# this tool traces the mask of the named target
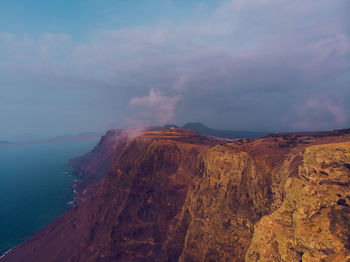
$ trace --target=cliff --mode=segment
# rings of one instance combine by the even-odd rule
[[[281,134],[254,140],[245,139],[226,143],[215,139],[202,136],[190,130],[177,129],[173,130],[147,130],[143,135],[133,138],[125,131],[114,130],[107,133],[92,152],[71,162],[72,166],[82,174],[82,182],[77,186],[80,196],[78,204],[26,242],[6,255],[0,262],[16,261],[212,261],[348,261],[350,249],[349,239],[350,211],[348,206],[350,199],[350,135],[348,131],[323,133]]]
[[[343,143],[336,143],[307,147],[303,155],[303,160],[299,167],[297,176],[288,178],[284,186],[286,194],[281,207],[269,215],[262,218],[255,226],[253,239],[246,256],[246,261],[350,261],[350,210],[349,206],[350,200],[350,142]]]
[[[72,167],[73,171],[80,176],[80,180],[71,187],[76,188],[76,202],[85,201],[87,196],[92,192],[93,192],[102,178],[105,177],[112,163],[113,159],[117,157],[121,153],[127,142],[127,134],[121,130],[110,130],[103,136],[102,136],[98,144],[94,147],[92,151],[83,156],[75,158],[70,160],[68,164]]]

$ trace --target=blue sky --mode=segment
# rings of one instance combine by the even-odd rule
[[[13,0],[13,1],[3,0],[1,4],[0,14],[1,20],[0,28],[2,32],[18,33],[23,34],[39,35],[44,32],[71,34],[78,38],[82,38],[92,30],[101,29],[114,29],[118,28],[149,25],[156,24],[163,21],[178,21],[190,19],[194,16],[198,19],[198,16],[205,16],[224,2],[219,0],[199,1],[187,1],[183,0],[173,1],[166,0],[162,1],[156,0],[141,1],[111,0],[75,0],[71,1],[67,0],[46,1],[42,0],[24,1]]]
[[[47,136],[86,131],[103,131],[114,128],[171,123],[182,124],[189,121],[200,121],[215,128],[277,131],[294,130],[320,130],[350,127],[350,25],[348,16],[350,3],[345,0],[296,1],[288,0],[267,0],[173,1],[169,0],[131,1],[39,1],[0,1],[0,138],[6,138],[23,133]]]

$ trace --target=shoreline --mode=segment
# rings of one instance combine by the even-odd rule
[[[9,253],[20,245],[26,241],[23,242],[8,250],[1,255],[0,256],[0,260],[3,258]]]
[[[52,221],[47,225],[46,225],[37,231],[32,235],[28,236],[27,239],[17,244],[3,253],[0,253],[0,261],[8,254],[15,249],[24,243],[29,239],[32,237],[45,227],[49,225]],[[74,192],[73,199],[67,203],[68,209],[53,220],[53,221],[67,212],[67,211],[76,206],[76,199],[77,191],[74,187],[73,190],[73,194]],[[78,174],[74,172],[73,171],[72,167],[67,163],[67,166],[69,166],[71,170],[70,169],[69,174],[63,173],[65,175],[71,175],[76,176],[76,180],[78,177],[78,181],[75,181],[73,179],[73,184],[68,188],[72,189],[72,186],[79,181],[80,181]],[[73,202],[72,206],[68,204],[70,202]]]

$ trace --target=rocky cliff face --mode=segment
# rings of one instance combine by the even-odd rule
[[[103,136],[102,136],[98,144],[94,147],[92,151],[83,156],[72,159],[69,162],[69,164],[72,168],[74,172],[78,174],[81,178],[77,183],[72,186],[76,189],[76,202],[86,201],[88,195],[94,191],[98,185],[98,183],[101,179],[105,177],[112,163],[113,159],[119,156],[123,149],[126,145],[128,137],[126,133],[121,130],[110,130]]]
[[[288,178],[284,186],[286,194],[281,207],[268,216],[264,216],[255,226],[253,239],[246,256],[246,261],[303,261],[307,262],[318,261],[350,261],[350,209],[348,205],[350,201],[350,142],[339,143],[313,146],[306,148],[297,176]]]
[[[349,260],[350,211],[348,206],[350,199],[350,135],[345,132],[314,134],[285,134],[269,136],[261,139],[226,142],[202,136],[188,130],[176,129],[175,131],[163,130],[146,131],[142,136],[132,139],[123,131],[113,131],[105,136],[93,152],[82,158],[73,161],[72,165],[88,177],[98,177],[93,188],[81,198],[77,205],[25,243],[8,254],[1,261],[196,261],[345,261]]]

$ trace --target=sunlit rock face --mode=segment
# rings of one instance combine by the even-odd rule
[[[344,132],[285,134],[267,136],[261,139],[228,141],[202,136],[193,131],[181,129],[149,130],[132,137],[125,131],[109,132],[92,152],[72,162],[73,167],[84,175],[78,190],[80,198],[77,205],[26,242],[5,256],[1,261],[189,261],[346,261],[350,250],[349,237],[349,216],[350,134]]]
[[[246,261],[348,261],[350,257],[350,207],[350,142],[336,143],[307,147],[303,155],[303,160],[299,167],[298,175],[287,180],[284,186],[286,195],[280,208],[271,214],[262,218],[255,226],[253,239],[246,256]]]

